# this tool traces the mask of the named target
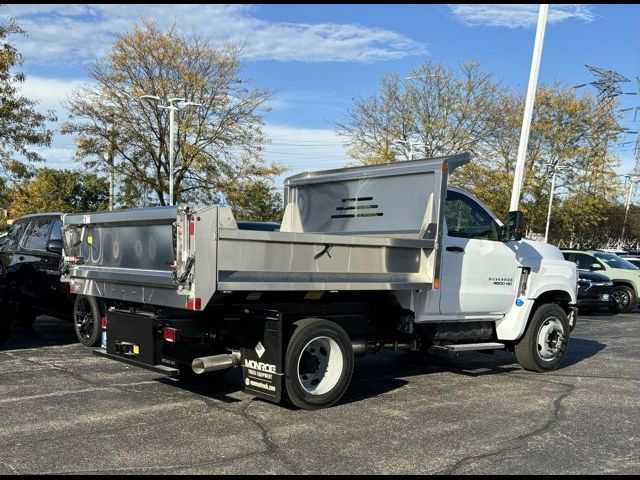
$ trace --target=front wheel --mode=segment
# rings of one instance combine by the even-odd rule
[[[534,314],[523,338],[516,344],[514,349],[518,363],[526,370],[541,372],[551,371],[557,369],[564,358],[568,346],[570,329],[566,312],[558,304],[547,304],[539,307]]]
[[[79,341],[84,345],[90,347],[96,346],[100,340],[101,326],[101,310],[99,306],[98,301],[95,297],[84,295],[77,295],[74,304],[73,316],[76,335]]]
[[[354,359],[353,350],[350,338],[343,328],[333,322],[322,319],[313,318],[301,320],[294,323],[295,330],[290,338],[285,359],[285,381],[286,393],[291,403],[297,407],[309,410],[330,407],[340,400],[350,384],[354,366]]]
[[[634,290],[630,287],[625,285],[616,285],[613,290],[612,295],[619,312],[623,313],[627,313],[631,311],[635,306],[637,302]]]

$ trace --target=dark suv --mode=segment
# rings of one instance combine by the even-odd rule
[[[103,310],[94,298],[70,294],[68,285],[60,282],[63,244],[62,235],[62,222],[60,213],[45,213],[25,216],[15,221],[0,249],[0,345],[6,341],[13,322],[28,327],[32,325],[39,314],[46,314],[64,319],[75,320],[76,333],[80,341],[86,345],[92,345],[97,342],[100,328],[100,320]]]

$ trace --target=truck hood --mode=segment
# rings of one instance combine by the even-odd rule
[[[575,270],[576,266],[574,263],[566,261],[561,251],[556,247],[547,243],[525,239],[518,241],[509,242],[509,246],[514,250],[519,263],[523,266],[529,266],[533,268],[541,263],[543,259],[546,261],[561,262],[573,267]]]
[[[514,250],[519,266],[531,268],[531,280],[527,294],[528,298],[536,298],[546,291],[559,290],[569,293],[574,303],[576,299],[577,285],[577,264],[565,260],[561,251],[556,247],[547,243],[523,239],[519,241],[509,242],[509,246]]]

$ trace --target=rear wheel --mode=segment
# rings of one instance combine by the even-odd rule
[[[518,363],[527,370],[541,372],[555,370],[561,363],[566,353],[569,340],[570,328],[566,312],[558,304],[547,304],[539,307],[534,314],[523,338],[516,344],[514,349]]]
[[[612,296],[618,308],[618,311],[622,313],[628,313],[635,307],[637,302],[634,290],[630,287],[625,285],[615,285],[613,291]]]
[[[97,299],[93,296],[79,295],[75,298],[73,314],[75,331],[78,339],[83,345],[90,347],[96,346],[100,340],[101,326],[101,310]]]
[[[295,330],[290,339],[287,349],[285,360],[285,384],[287,396],[292,404],[302,409],[317,409],[331,406],[338,402],[349,386],[354,368],[354,357],[351,341],[348,335],[342,327],[330,321],[322,319],[305,319],[294,323]]]

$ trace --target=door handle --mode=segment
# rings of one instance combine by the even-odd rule
[[[450,247],[446,247],[446,250],[451,252],[464,253],[465,249],[463,247],[455,246],[448,246]]]

